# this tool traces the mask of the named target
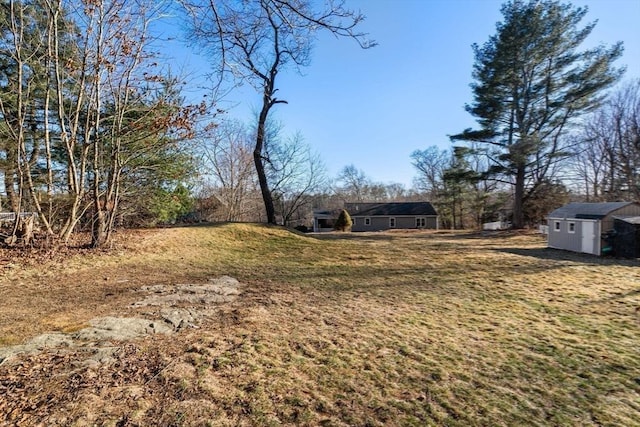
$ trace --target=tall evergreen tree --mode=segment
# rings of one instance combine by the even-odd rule
[[[490,161],[490,172],[512,184],[514,188],[513,227],[521,229],[524,225],[523,204],[552,173],[554,167],[567,153],[563,144],[565,135],[576,118],[598,106],[603,97],[603,91],[617,81],[624,71],[613,66],[614,61],[622,55],[623,47],[621,42],[610,47],[602,46],[581,51],[577,50],[595,27],[595,22],[580,28],[579,24],[587,13],[587,9],[551,0],[512,0],[502,6],[503,21],[496,25],[497,32],[483,46],[473,45],[475,60],[472,86],[474,101],[465,109],[477,119],[480,129],[469,129],[450,138],[454,141],[479,142]]]
[[[465,207],[469,205],[468,201],[471,197],[475,183],[480,179],[479,175],[471,168],[466,156],[471,152],[467,147],[454,147],[453,154],[448,167],[443,169],[442,184],[442,189],[439,194],[439,202],[444,209],[440,209],[440,212],[447,212],[449,215],[448,221],[452,229],[465,229]]]

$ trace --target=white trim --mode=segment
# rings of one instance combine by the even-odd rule
[[[389,217],[389,228],[396,228],[397,222],[395,217]]]
[[[561,222],[557,220],[554,220],[554,231],[556,232],[560,232],[561,230]]]
[[[576,232],[576,222],[574,221],[568,221],[567,224],[567,232],[570,234],[575,234]]]
[[[366,226],[370,226],[371,224],[371,218],[369,217],[365,217],[364,220],[364,225]]]

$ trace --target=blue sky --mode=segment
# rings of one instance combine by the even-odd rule
[[[375,182],[399,182],[409,188],[416,173],[411,164],[410,153],[436,144],[444,149],[450,146],[448,136],[475,125],[474,118],[464,111],[464,104],[473,101],[470,88],[473,60],[472,43],[483,44],[495,31],[495,24],[501,19],[500,8],[502,1],[494,0],[346,0],[350,8],[361,10],[367,18],[361,28],[380,44],[373,49],[363,50],[350,40],[340,40],[330,36],[321,36],[315,46],[311,66],[305,69],[302,76],[291,70],[281,73],[279,83],[279,97],[289,101],[272,109],[275,118],[283,124],[285,136],[299,131],[307,142],[321,154],[331,177],[335,177],[344,166],[353,164]],[[583,23],[598,19],[598,24],[584,46],[625,42],[625,54],[617,64],[627,66],[626,80],[640,76],[640,0],[573,0],[575,6],[589,6],[589,11]],[[260,96],[247,86],[229,94],[221,106],[230,109],[229,116],[249,121],[260,102]],[[197,57],[192,59],[191,65],[203,66]]]

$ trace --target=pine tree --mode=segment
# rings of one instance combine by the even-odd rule
[[[537,188],[549,178],[554,165],[569,154],[563,148],[563,138],[576,118],[598,106],[603,97],[603,90],[615,83],[624,70],[613,68],[613,62],[621,56],[623,49],[621,41],[610,48],[603,46],[583,51],[577,50],[594,28],[595,23],[589,23],[583,28],[577,27],[587,13],[587,9],[549,0],[512,0],[502,6],[504,21],[497,24],[497,32],[482,46],[474,45],[475,61],[473,75],[475,82],[471,85],[475,100],[465,109],[477,119],[480,129],[475,130],[467,129],[463,133],[450,137],[455,141],[475,142],[481,144],[492,165],[488,172],[514,186],[513,227],[521,229],[524,225],[523,204]]]
[[[346,210],[343,209],[337,219],[334,225],[334,229],[340,231],[349,231],[352,226],[352,220],[349,214]]]

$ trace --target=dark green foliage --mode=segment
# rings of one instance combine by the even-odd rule
[[[349,214],[346,210],[343,209],[340,213],[334,225],[334,229],[338,231],[349,231],[352,225],[352,220]]]
[[[550,212],[568,203],[570,194],[567,188],[560,182],[546,180],[541,183],[526,201],[524,205],[524,214],[525,222],[530,225],[540,224]]]
[[[603,91],[617,81],[624,70],[613,68],[613,62],[622,55],[622,42],[610,47],[603,46],[583,51],[577,50],[594,28],[595,23],[589,23],[583,28],[578,27],[588,10],[555,1],[524,1],[512,0],[502,6],[503,21],[497,24],[496,33],[482,46],[474,45],[475,61],[473,75],[475,81],[472,85],[475,100],[465,108],[476,118],[481,128],[474,130],[468,129],[460,134],[452,136],[452,140],[481,144],[490,163],[488,172],[514,185],[514,227],[519,228],[524,225],[524,203],[549,176],[558,162],[568,155],[564,147],[564,138],[574,119],[598,106],[603,97]]]
[[[150,220],[164,223],[172,223],[191,212],[194,206],[194,200],[189,191],[184,185],[178,185],[172,192],[164,189],[157,189],[156,193],[151,201],[149,210],[153,214]]]
[[[441,190],[438,194],[439,210],[442,223],[446,228],[463,229],[468,225],[464,223],[465,208],[469,206],[474,193],[474,184],[480,179],[479,174],[472,169],[466,157],[470,151],[467,147],[454,147],[453,155],[448,166],[443,169],[442,178],[442,186]]]

